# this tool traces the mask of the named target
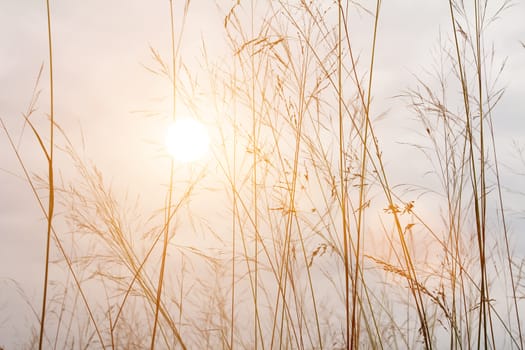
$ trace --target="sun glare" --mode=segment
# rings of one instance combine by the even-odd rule
[[[167,130],[165,142],[167,151],[173,156],[175,160],[182,162],[190,162],[195,161],[203,157],[209,149],[209,137],[206,129],[204,125],[198,121],[194,119],[186,117],[181,117],[169,125]]]

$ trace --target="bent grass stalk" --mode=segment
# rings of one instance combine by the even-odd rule
[[[170,172],[167,198],[166,205],[165,226],[159,278],[157,289],[155,311],[155,315],[150,349],[153,350],[155,348],[156,334],[159,312],[161,301],[164,278],[166,260],[168,243],[169,243],[169,234],[171,217],[174,174],[174,159],[170,158]],[[177,105],[177,80],[178,78],[176,62],[177,64],[177,51],[175,45],[175,35],[173,7],[173,1],[170,0],[169,4],[170,18],[171,57],[172,65],[172,117],[174,121],[176,119]],[[178,44],[180,48],[182,37],[188,7],[191,0],[187,0],[185,4],[182,26],[180,32]],[[176,331],[175,333],[182,348],[185,349],[186,347],[180,336],[179,331]],[[180,320],[182,316],[182,305],[180,309]]]
[[[49,189],[48,208],[46,216],[47,218],[47,231],[46,240],[45,261],[44,282],[42,300],[42,307],[40,324],[39,349],[41,350],[43,345],[46,312],[49,271],[50,253],[50,243],[51,239],[52,223],[54,212],[54,177],[53,168],[54,144],[54,102],[53,69],[53,54],[52,45],[51,22],[51,17],[49,0],[46,0],[48,44],[49,60],[50,107],[50,143],[48,151],[44,148],[42,149],[46,156],[48,163],[48,183]]]

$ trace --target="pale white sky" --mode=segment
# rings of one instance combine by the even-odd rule
[[[159,118],[147,118],[135,111],[152,110],[161,113],[169,109],[170,84],[145,70],[142,65],[154,66],[149,49],[150,44],[166,57],[169,52],[169,26],[168,1],[113,0],[61,1],[51,1],[52,10],[56,108],[55,117],[77,146],[81,146],[80,133],[84,133],[86,157],[93,160],[117,191],[129,191],[132,196],[139,195],[152,203],[161,203],[167,166],[151,141],[161,142],[164,124]],[[413,149],[398,143],[416,140],[411,133],[416,129],[412,115],[395,96],[417,85],[413,73],[424,77],[424,70],[431,68],[440,32],[445,36],[450,33],[447,1],[398,1],[384,1],[379,28],[377,59],[375,72],[373,113],[387,112],[385,119],[377,125],[393,184],[413,183],[422,179],[421,159]],[[8,143],[4,132],[0,130],[0,344],[11,350],[28,341],[27,322],[35,323],[35,317],[19,292],[24,293],[35,309],[39,311],[43,270],[45,223],[27,183],[20,179],[22,172]],[[0,0],[0,116],[17,141],[20,137],[23,120],[21,114],[26,110],[40,65],[45,64],[39,88],[42,92],[33,120],[39,128],[45,128],[45,115],[48,111],[48,67],[45,1],[25,0]],[[507,203],[512,210],[525,210],[525,199],[512,193],[525,190],[523,178],[513,175],[512,171],[525,173],[525,165],[520,166],[514,153],[513,140],[525,144],[525,50],[519,41],[525,42],[525,1],[516,1],[515,6],[505,12],[489,29],[489,40],[494,40],[496,63],[508,59],[498,86],[508,89],[494,113],[494,119]],[[189,68],[198,71],[201,58],[201,37],[207,42],[210,59],[219,62],[228,52],[222,44],[223,19],[213,0],[200,0],[192,2],[181,54]],[[20,152],[29,171],[45,176],[43,156],[27,128],[20,140]],[[370,31],[354,34],[356,46],[366,50],[370,39]],[[519,237],[524,224],[513,215],[511,227]],[[67,177],[71,170],[69,164],[59,163],[58,168]],[[390,159],[404,159],[403,166]],[[372,8],[373,2],[365,1],[366,6]]]

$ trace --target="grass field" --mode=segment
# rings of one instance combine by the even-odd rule
[[[411,4],[394,5],[381,2],[279,0],[257,1],[165,1],[155,5],[157,16],[147,19],[148,3],[132,2],[112,20],[105,19],[105,5],[98,1],[74,11],[74,5],[48,0],[38,14],[41,66],[27,67],[31,77],[17,118],[0,109],[2,156],[0,166],[6,186],[0,193],[5,221],[0,227],[5,252],[0,277],[0,345],[4,349],[523,349],[525,278],[522,230],[524,159],[519,137],[522,93],[505,94],[507,81],[524,82],[525,44],[506,39],[501,33],[525,6],[507,1],[451,1],[436,5],[435,26],[424,24],[425,5],[414,4],[422,17],[406,15]],[[167,147],[164,139],[170,123],[191,118],[190,129],[173,133]],[[159,36],[139,42],[148,25],[134,22],[142,12]],[[28,226],[8,226],[9,208],[17,207]],[[22,190],[6,185],[15,178]],[[514,29],[525,35],[524,24]],[[173,158],[166,148],[176,148]]]

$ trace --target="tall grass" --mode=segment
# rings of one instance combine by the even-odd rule
[[[148,69],[169,83],[170,120],[184,111],[206,121],[215,139],[208,159],[190,166],[159,156],[169,163],[165,200],[158,210],[146,214],[144,204],[114,190],[54,119],[51,14],[47,3],[50,68],[50,144],[47,148],[31,117],[34,101],[25,117],[43,151],[49,166],[48,179],[31,177],[8,129],[1,123],[48,223],[42,312],[40,319],[39,348],[160,348],[285,349],[523,348],[520,290],[523,274],[505,216],[505,198],[497,157],[493,114],[502,94],[490,75],[498,72],[484,37],[491,24],[510,4],[504,1],[491,12],[487,1],[449,1],[450,25],[439,42],[438,67],[429,75],[416,77],[414,85],[397,96],[423,130],[409,151],[423,153],[432,188],[416,183],[395,186],[391,176],[401,159],[389,159],[386,140],[381,139],[380,107],[375,104],[373,92],[379,90],[376,53],[384,34],[382,1],[368,5],[339,0],[335,2],[276,1],[226,4],[218,9],[224,17],[223,33],[229,54],[219,59],[207,51],[207,42],[203,40],[199,67],[190,64],[184,50],[185,26],[193,17],[189,1],[169,2],[168,59],[162,55],[163,49],[151,48],[153,64]],[[77,172],[73,180],[54,183],[53,173],[54,128],[60,132],[60,149]],[[52,223],[56,195],[62,221],[71,231],[56,232]],[[58,285],[48,298],[48,268],[54,264],[66,272],[51,278]],[[36,183],[50,191],[45,211]],[[360,31],[351,19],[356,13],[362,16]],[[52,242],[59,248],[53,261],[49,248]],[[212,111],[218,116],[214,120],[203,115]],[[356,40],[358,34],[367,36],[368,41]]]
[[[54,98],[53,75],[53,62],[52,45],[51,22],[50,6],[49,1],[46,0],[48,33],[49,51],[49,75],[50,111],[50,144],[47,151],[39,138],[42,148],[48,162],[48,182],[49,192],[47,216],[47,227],[46,244],[44,282],[42,297],[42,308],[40,322],[39,349],[42,349],[44,333],[46,311],[47,299],[47,294],[49,274],[50,250],[52,224],[54,213],[54,193],[55,195],[54,186],[53,157],[54,153]]]
[[[155,314],[153,329],[152,333],[150,349],[155,349],[156,335],[163,285],[166,260],[169,237],[171,218],[173,186],[174,172],[174,162],[172,158],[170,161],[170,171],[166,208],[163,243],[163,248],[161,258],[161,263],[156,297]],[[171,71],[172,73],[171,78],[173,90],[172,95],[172,102],[173,106],[172,110],[173,120],[176,120],[177,94],[177,64],[177,54],[175,46],[175,30],[174,25],[173,2],[170,0],[169,5],[171,37],[171,54],[172,58]],[[181,347],[184,349],[186,348],[182,340],[178,331],[175,331],[175,335],[180,343]],[[189,5],[189,1],[185,3],[184,18],[186,17],[187,9]],[[182,297],[181,299],[180,315],[182,315]],[[183,32],[184,26],[182,26],[181,33]]]

